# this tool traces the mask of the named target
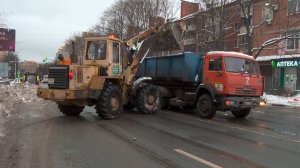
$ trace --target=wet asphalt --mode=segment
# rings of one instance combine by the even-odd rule
[[[45,107],[41,107],[37,104],[20,104],[16,106],[10,121],[7,125],[8,133],[1,141],[0,167],[20,168],[120,168],[151,167],[155,168],[162,167],[203,168],[207,167],[220,168],[272,167],[276,168],[289,167],[300,168],[300,108],[268,106],[263,108],[253,110],[246,119],[235,119],[229,112],[225,113],[220,112],[211,120],[200,119],[192,110],[175,109],[162,111],[154,115],[147,115],[141,114],[134,110],[124,112],[121,117],[116,120],[105,120],[99,119],[93,108],[87,107],[80,117],[64,117],[58,110],[55,104],[52,103]]]

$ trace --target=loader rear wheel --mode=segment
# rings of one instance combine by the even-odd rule
[[[104,89],[101,94],[99,99],[96,105],[96,109],[99,117],[106,119],[113,119],[118,118],[122,111],[123,111],[123,107],[122,94],[119,87],[110,83],[107,83],[104,87]]]
[[[83,111],[84,107],[85,106],[76,106],[72,105],[74,106],[66,105],[58,105],[59,110],[65,115],[68,116],[77,116]]]
[[[251,110],[250,108],[246,108],[248,109],[236,110],[232,110],[232,114],[237,118],[244,118],[249,115],[249,114]]]
[[[213,104],[212,98],[207,94],[202,94],[204,95],[199,96],[197,103],[197,112],[200,116],[200,117],[208,119],[210,119],[214,117],[216,113],[216,109],[214,105]]]
[[[161,100],[159,92],[159,89],[153,85],[149,84],[146,85],[146,86],[142,88],[137,92],[136,99],[136,103],[137,109],[141,112],[145,114],[149,114],[156,113],[161,109]]]

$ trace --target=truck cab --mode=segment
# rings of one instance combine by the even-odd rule
[[[251,56],[240,53],[234,52],[227,52],[218,51],[214,52],[208,52],[204,58],[203,75],[203,84],[213,89],[214,94],[219,96],[214,96],[215,102],[219,102],[220,105],[218,109],[222,111],[229,110],[233,112],[235,116],[240,117],[245,117],[241,113],[246,110],[244,113],[248,113],[252,107],[255,107],[263,104],[263,101],[259,97],[262,96],[264,87],[264,79],[260,72],[259,66],[255,59]]]

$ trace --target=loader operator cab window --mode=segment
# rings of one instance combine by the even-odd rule
[[[113,63],[119,63],[120,53],[120,44],[116,42],[114,42],[113,45]]]
[[[87,52],[87,56],[88,58],[86,59],[93,60],[105,60],[106,58],[107,42],[104,40],[100,40],[102,41],[92,41],[88,42],[87,49],[88,47]]]

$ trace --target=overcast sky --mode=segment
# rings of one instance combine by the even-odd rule
[[[61,47],[66,39],[73,34],[79,32],[86,31],[96,23],[104,10],[112,4],[115,0],[0,0],[3,1],[0,6],[0,13],[3,13],[6,20],[7,28],[16,29],[16,51],[20,56],[22,60],[33,60],[41,63],[44,57],[54,58],[58,48]]]

